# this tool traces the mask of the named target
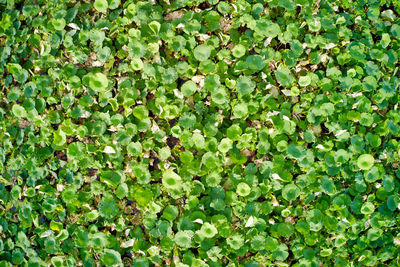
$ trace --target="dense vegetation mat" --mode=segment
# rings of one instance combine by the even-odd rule
[[[0,266],[268,266],[400,266],[399,183],[400,122],[398,65],[400,42],[400,5],[398,1],[380,0],[337,1],[287,0],[181,0],[137,1],[104,0],[86,1],[46,0],[0,0]]]

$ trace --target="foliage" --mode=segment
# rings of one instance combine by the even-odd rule
[[[400,128],[399,89],[400,3],[392,0],[327,1],[295,0],[191,0],[145,1],[96,0],[92,1],[0,0],[0,235],[0,266],[340,266],[400,266],[399,204]]]

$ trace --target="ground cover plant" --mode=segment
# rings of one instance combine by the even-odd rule
[[[399,178],[400,128],[399,90],[400,6],[399,1],[379,0],[338,1],[284,0],[171,0],[137,1],[103,0],[88,1],[44,0],[0,0],[0,266],[281,266],[400,266]]]

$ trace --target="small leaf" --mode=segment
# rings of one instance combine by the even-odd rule
[[[98,92],[102,92],[106,90],[108,86],[109,82],[107,78],[104,74],[100,73],[94,73],[89,79],[89,85],[91,89]]]
[[[292,74],[288,68],[283,67],[279,67],[275,72],[275,75],[278,82],[284,86],[287,86],[294,82],[295,80]]]
[[[367,215],[374,213],[375,207],[371,202],[367,202],[363,204],[361,208],[361,213]]]
[[[210,57],[211,53],[211,47],[203,44],[196,47],[193,52],[194,53],[194,57],[199,61],[204,61],[208,59]]]
[[[364,154],[360,156],[359,157],[357,161],[357,166],[362,170],[367,170],[371,169],[374,164],[374,157],[372,155],[368,154]]]
[[[310,85],[311,81],[311,78],[308,76],[301,76],[298,81],[298,83],[301,87],[305,87],[309,85]]]
[[[282,196],[285,200],[290,201],[292,201],[296,199],[300,194],[300,189],[294,184],[289,184],[284,187],[282,191]]]
[[[197,90],[197,86],[193,81],[189,80],[190,81],[186,81],[181,87],[181,90],[182,94],[186,97],[188,97],[194,94]]]
[[[103,13],[107,12],[108,7],[108,3],[107,0],[95,0],[94,4],[94,8],[99,12],[103,12]]]
[[[14,104],[12,108],[12,111],[14,115],[18,118],[25,118],[27,117],[27,113],[24,107],[21,106],[17,104]]]
[[[250,77],[246,76],[240,76],[237,82],[237,85],[239,94],[243,95],[247,95],[252,93],[254,90],[256,85],[254,81],[252,81]]]
[[[106,266],[121,266],[123,265],[120,253],[114,250],[105,248],[107,249],[104,249],[101,255],[101,262]]]
[[[108,185],[112,186],[113,187],[117,187],[122,181],[123,183],[123,178],[118,172],[112,171],[102,171],[100,175],[100,180]]]

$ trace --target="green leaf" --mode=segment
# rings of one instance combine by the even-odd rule
[[[219,144],[218,146],[218,150],[224,153],[228,152],[232,147],[233,143],[233,141],[231,139],[227,138],[223,138]]]
[[[174,240],[177,245],[184,248],[190,248],[193,246],[193,242],[192,240],[194,235],[193,231],[187,230],[183,230],[185,231],[180,231],[175,234]]]
[[[239,103],[233,107],[233,115],[238,118],[244,118],[248,116],[248,106],[244,103]]]
[[[357,166],[362,170],[367,170],[371,169],[374,164],[374,160],[375,161],[373,156],[369,154],[364,154],[360,156],[359,157],[357,161]]]
[[[168,190],[179,190],[181,187],[182,182],[182,178],[172,170],[171,169],[167,169],[163,174],[162,179],[163,186]]]
[[[188,97],[194,94],[197,90],[197,86],[194,82],[190,80],[191,81],[186,81],[181,87],[181,91],[184,96],[187,97]]]
[[[308,76],[301,76],[298,81],[298,83],[301,87],[305,87],[309,85],[310,85],[311,81],[311,78]]]
[[[101,262],[106,266],[121,266],[123,265],[120,253],[112,249],[107,249],[106,247],[101,254]]]
[[[218,231],[216,227],[214,225],[207,222],[205,222],[202,226],[200,230],[199,231],[199,235],[203,238],[213,238],[216,234],[217,236]]]
[[[53,136],[53,143],[57,146],[64,146],[62,145],[66,144],[67,139],[66,138],[66,134],[62,131],[60,129],[56,131],[54,131]]]
[[[223,105],[229,103],[229,97],[227,92],[224,87],[219,87],[219,88],[212,92],[211,95],[212,101],[218,105]]]
[[[141,155],[142,151],[142,146],[140,142],[131,142],[127,147],[127,151],[130,155],[135,156],[136,156],[136,157]]]
[[[291,11],[295,10],[296,6],[294,2],[295,1],[289,0],[283,0],[279,1],[279,6],[283,7],[284,8],[289,11]]]
[[[156,21],[152,21],[152,22],[148,24],[149,27],[154,34],[158,34],[160,30],[161,26],[161,24],[160,23]]]
[[[275,72],[275,76],[278,82],[285,87],[293,83],[295,80],[292,74],[288,68],[283,67],[279,67]]]
[[[202,44],[202,45],[197,46],[193,51],[194,56],[197,60],[202,62],[203,61],[207,60],[210,57],[211,53],[211,47],[207,45]]]
[[[236,193],[240,196],[244,197],[249,195],[251,191],[251,189],[249,185],[245,183],[241,182],[243,183],[239,183],[236,190]]]
[[[18,118],[25,118],[27,117],[27,113],[24,107],[21,106],[17,104],[14,104],[12,107],[12,111],[15,117],[16,116]]]
[[[227,244],[233,249],[235,250],[239,250],[244,244],[244,238],[239,234],[234,234],[226,240]]]
[[[367,202],[363,204],[361,208],[361,213],[367,215],[374,213],[375,207],[372,202]]]
[[[289,157],[295,159],[299,160],[300,159],[304,158],[306,155],[306,149],[305,151],[304,147],[293,144],[291,144],[287,147],[288,155]]]
[[[300,189],[294,184],[287,184],[282,190],[282,196],[285,200],[290,201],[292,201],[296,199],[300,194]]]
[[[145,105],[139,105],[135,107],[134,107],[132,111],[133,117],[134,115],[137,119],[142,120],[148,117],[149,116],[149,112]]]
[[[256,32],[257,32],[261,35],[266,36],[264,37],[269,37],[273,38],[279,35],[281,31],[279,25],[276,23],[271,22],[270,20],[261,19],[256,22]]]
[[[104,63],[108,60],[110,56],[112,51],[111,50],[109,47],[103,47],[97,51],[96,54],[100,61]]]
[[[92,75],[91,75],[89,79],[89,85],[91,89],[97,92],[102,92],[106,90],[108,86],[109,82],[107,78],[104,74],[100,73],[96,73]]]
[[[114,218],[118,213],[118,207],[114,198],[110,193],[106,193],[102,198],[100,202],[99,203],[99,211],[101,216],[108,220],[110,220]]]
[[[256,85],[255,82],[252,81],[250,77],[246,76],[240,76],[238,80],[237,81],[237,86],[239,94],[243,95],[247,95],[252,93],[254,90]]]
[[[99,12],[103,12],[103,13],[107,12],[108,6],[108,2],[105,0],[95,0],[94,4],[93,5],[95,9]]]
[[[108,7],[113,10],[118,8],[120,4],[120,0],[111,0],[109,1],[108,2],[109,7],[108,5]]]
[[[396,24],[393,24],[390,29],[390,31],[395,38],[400,39],[400,25]]]
[[[64,18],[60,18],[58,19],[53,19],[52,21],[53,27],[54,25],[55,30],[60,31],[64,29],[66,25],[66,22]]]
[[[251,55],[246,58],[246,62],[249,68],[256,71],[260,71],[266,66],[266,62],[265,60],[262,56],[258,55]]]
[[[232,53],[234,57],[239,58],[245,55],[246,53],[246,47],[241,44],[238,44],[232,49]]]
[[[108,185],[112,187],[117,187],[122,181],[123,183],[123,177],[118,172],[112,171],[102,171],[100,175],[100,180]]]
[[[177,72],[175,68],[170,68],[166,69],[162,76],[163,82],[163,83],[167,84],[171,84],[175,82],[178,77],[178,76]]]
[[[325,193],[329,195],[333,195],[337,192],[336,191],[335,185],[332,179],[326,176],[324,176],[321,181],[321,190]]]
[[[313,209],[308,212],[307,211],[306,219],[310,227],[310,230],[313,231],[319,231],[321,230],[323,226],[322,221],[324,216],[322,212],[318,209]]]

